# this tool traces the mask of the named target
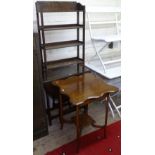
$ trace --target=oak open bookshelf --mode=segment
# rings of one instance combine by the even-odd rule
[[[82,71],[86,70],[85,69],[84,67],[85,59],[85,6],[81,5],[80,3],[74,2],[63,2],[54,1],[56,2],[48,1],[37,1],[36,4],[36,10],[37,20],[39,39],[40,43],[40,47],[42,58],[41,57],[42,61],[43,74],[44,80],[47,80],[52,79],[53,74],[51,74],[53,68],[54,70],[57,68],[64,67],[77,64],[77,68],[83,67]],[[44,25],[45,20],[44,17],[44,13],[55,13],[58,12],[63,12],[63,13],[67,12],[76,13],[76,23],[65,24],[55,25]],[[73,29],[77,30],[76,36],[77,34],[76,40],[71,40],[56,42],[48,42],[47,44],[45,37],[45,32],[59,30],[71,30],[69,29]],[[51,61],[47,61],[47,50],[50,50],[62,48],[66,48],[68,47],[77,47],[77,56],[75,57]],[[80,57],[80,46],[82,46],[82,57]],[[80,29],[82,29],[82,33],[80,33]],[[77,69],[77,72],[80,72],[79,69]],[[79,22],[82,21],[82,23]],[[81,37],[79,36],[82,35]],[[82,38],[81,40],[79,39]]]

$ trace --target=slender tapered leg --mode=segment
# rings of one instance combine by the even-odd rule
[[[79,117],[79,106],[76,106],[76,125],[77,139],[77,152],[79,152],[80,142],[80,132],[81,134],[80,129],[80,124],[79,120],[80,122]]]
[[[109,95],[108,93],[106,97],[105,110],[105,119],[104,132],[104,138],[108,137],[107,136],[106,130],[107,126],[108,114],[108,105],[109,99]]]

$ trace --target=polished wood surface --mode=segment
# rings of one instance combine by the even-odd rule
[[[97,98],[101,97],[106,93],[110,93],[118,91],[118,90],[119,89],[114,86],[108,84],[99,76],[92,73],[86,73],[79,76],[73,76],[65,79],[53,81],[53,84],[58,86],[59,87],[60,87],[61,92],[69,96],[72,104],[77,105],[83,104],[86,100],[93,98]]]
[[[76,137],[77,143],[77,152],[79,152],[80,144],[80,137],[82,130],[83,127],[88,125],[90,124],[94,127],[100,128],[104,128],[104,136],[106,139],[106,129],[108,117],[108,112],[109,94],[112,93],[117,92],[118,88],[114,86],[107,84],[101,77],[96,74],[89,72],[90,73],[85,73],[80,75],[72,76],[64,79],[53,81],[52,83],[60,88],[61,93],[63,93],[69,96],[70,100],[70,101],[76,108],[76,116],[72,118],[72,119],[76,126],[76,131],[77,139]],[[94,101],[99,100],[104,100],[105,98],[105,107],[106,105],[105,112],[105,116],[104,125],[97,125],[93,119],[88,114],[88,110],[84,111],[84,113],[80,113],[80,107],[83,106],[87,106]],[[63,117],[63,104],[62,97],[60,94],[60,116],[61,130],[63,127],[65,121],[66,123],[66,121]]]

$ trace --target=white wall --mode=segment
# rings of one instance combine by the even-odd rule
[[[71,23],[76,23],[76,14],[74,13],[53,13],[52,15],[47,13],[45,16],[46,21],[45,24],[52,24]],[[58,31],[54,31],[46,33],[46,42],[49,42],[54,41],[54,42],[58,41],[71,40],[76,39],[76,30],[60,30]],[[71,47],[69,48],[64,48],[60,49],[50,50],[47,52],[47,59],[48,61],[53,60],[75,56],[76,56],[76,47]],[[79,0],[76,2],[79,2],[86,5],[87,6],[116,6],[120,7],[120,0]],[[94,50],[92,44],[90,40],[90,37],[88,29],[87,20],[86,23],[86,58],[87,60],[90,56],[94,55]],[[97,20],[101,19],[105,20],[115,17],[111,14],[107,14],[109,13],[105,14],[100,14],[93,16],[92,17],[93,20]],[[110,33],[112,33],[116,30],[113,26],[115,25],[106,25],[104,29],[103,28],[102,31],[104,34]],[[34,32],[37,31],[36,21],[35,2],[37,0],[34,0],[33,7],[33,19],[34,27],[33,25]],[[101,43],[97,43],[99,49],[101,47]],[[59,0],[52,0],[55,1],[61,1]],[[73,1],[71,0],[66,0],[69,1]],[[101,29],[97,29],[100,31]]]
[[[116,6],[120,7],[121,5],[121,0],[74,0],[88,6]],[[52,1],[50,0],[33,0],[33,20],[36,21],[35,6],[35,2],[38,1]],[[73,0],[51,0],[54,1],[75,1]]]

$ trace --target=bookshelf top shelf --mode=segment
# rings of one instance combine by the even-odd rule
[[[36,2],[37,13],[38,12],[43,12],[41,13],[46,12],[70,12],[83,11],[85,8],[86,7],[80,4],[81,3],[71,2],[62,2],[54,1],[56,2],[44,1],[40,1]]]

